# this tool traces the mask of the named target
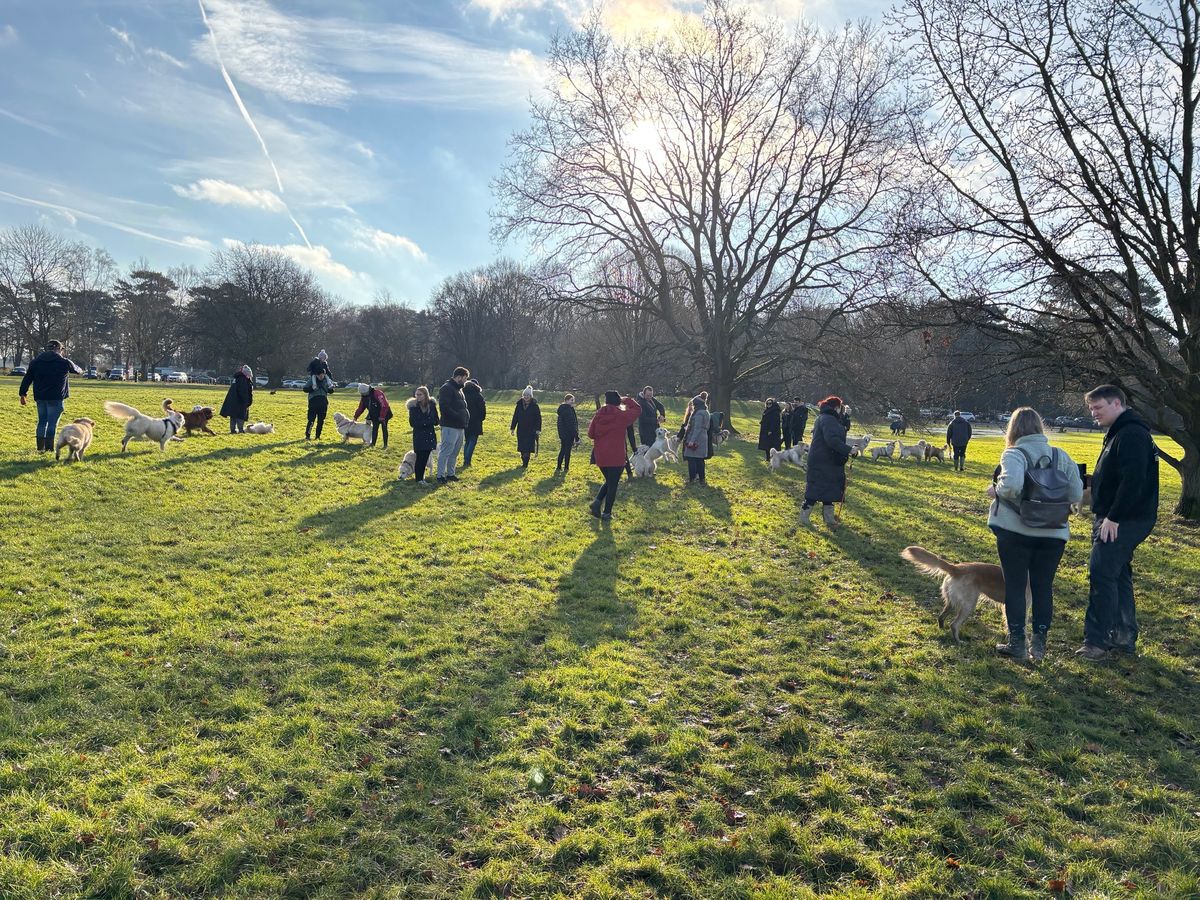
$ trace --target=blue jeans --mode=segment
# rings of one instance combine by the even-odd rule
[[[474,451],[480,436],[477,434],[465,435],[463,447],[463,463],[464,467],[469,466],[472,460]]]
[[[64,402],[60,399],[54,402],[37,400],[36,405],[38,416],[36,436],[40,438],[52,438],[56,433],[57,424],[64,411]]]
[[[1091,556],[1089,562],[1089,604],[1085,615],[1084,632],[1085,643],[1104,649],[1116,647],[1132,651],[1136,645],[1138,630],[1132,580],[1132,559],[1137,546],[1148,537],[1154,525],[1154,521],[1126,521],[1119,523],[1117,539],[1106,543],[1099,542],[1099,518],[1093,524]]]
[[[458,452],[464,444],[464,429],[441,426],[441,441],[438,448],[437,467],[437,477],[448,477],[456,474]]]

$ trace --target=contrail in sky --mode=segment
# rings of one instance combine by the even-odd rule
[[[243,118],[257,139],[264,155],[272,169],[282,200],[284,191],[279,172],[270,154],[266,143],[252,119],[233,82],[223,61],[215,34],[209,22],[203,0],[198,0],[201,16],[208,31],[223,78]],[[283,200],[287,214],[307,246],[312,250],[312,246],[303,229],[287,206],[287,201]]]

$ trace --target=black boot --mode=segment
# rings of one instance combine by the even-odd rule
[[[44,452],[45,448],[45,439],[41,436],[36,436],[37,444],[37,450],[39,453]]]
[[[994,645],[997,653],[1000,655],[1011,658],[1018,661],[1024,661],[1027,657],[1027,648],[1026,639],[1024,633],[1016,634],[1010,632],[1007,642]]]

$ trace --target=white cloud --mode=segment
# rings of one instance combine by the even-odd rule
[[[180,196],[190,199],[246,208],[255,208],[274,213],[286,212],[286,208],[281,198],[270,190],[247,188],[218,179],[205,178],[186,186],[171,185],[174,192]]]
[[[361,154],[369,160],[375,160],[375,154],[374,150],[362,141],[357,141],[351,145],[353,149]]]
[[[265,249],[279,253],[292,259],[299,264],[318,273],[330,276],[341,281],[352,281],[358,276],[348,267],[334,260],[330,251],[324,246],[309,247],[301,244],[276,245],[262,244]],[[226,237],[223,241],[225,247],[244,246],[246,242]]]
[[[18,31],[11,25],[5,25],[0,30],[0,47],[2,47],[15,44],[18,40]]]
[[[0,108],[0,116],[17,122],[27,127],[32,128],[57,137],[64,137],[63,133],[57,129],[53,127],[17,114],[5,109]]]
[[[403,236],[394,234],[360,223],[355,229],[355,242],[357,246],[383,254],[399,251],[406,253],[418,260],[424,261],[427,257],[423,250],[411,239]]]
[[[0,198],[26,206],[54,211],[69,222],[74,222],[80,219],[92,222],[129,234],[169,245],[191,249],[191,245],[182,240],[178,240],[160,235],[69,206],[27,197],[0,190]]]
[[[656,31],[668,26],[680,16],[696,15],[702,12],[704,4],[701,0],[607,0],[600,7],[601,16],[607,28],[616,34],[626,36],[647,31]],[[526,12],[554,10],[573,25],[578,25],[591,15],[596,6],[593,0],[470,0],[470,5],[486,11],[492,20],[522,20]],[[741,0],[741,5],[754,14],[793,21],[803,16],[810,4],[803,0]],[[820,5],[821,0],[815,0],[815,5]]]
[[[167,63],[181,69],[186,68],[187,64],[163,50],[156,48],[151,48],[146,51],[146,55],[153,58]]]
[[[185,246],[200,250],[208,250],[212,248],[211,242],[195,236],[188,235],[183,238],[181,242]]]
[[[137,50],[129,32],[121,30],[113,26],[109,26],[109,31],[124,45],[131,50]]]

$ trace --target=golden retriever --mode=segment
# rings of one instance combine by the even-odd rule
[[[68,460],[81,461],[93,438],[94,421],[89,418],[84,417],[75,419],[72,423],[63,427],[57,436],[55,448],[55,460],[60,459],[60,452],[64,446],[69,447]]]
[[[962,625],[974,612],[981,595],[991,599],[1004,608],[1005,582],[1002,570],[999,565],[978,562],[952,563],[919,546],[909,546],[899,554],[927,575],[944,575],[941,587],[941,593],[944,605],[938,617],[939,627],[944,627],[948,614],[950,618],[950,631],[955,641],[961,643],[959,632]],[[1026,585],[1026,602],[1029,603],[1029,589]]]

